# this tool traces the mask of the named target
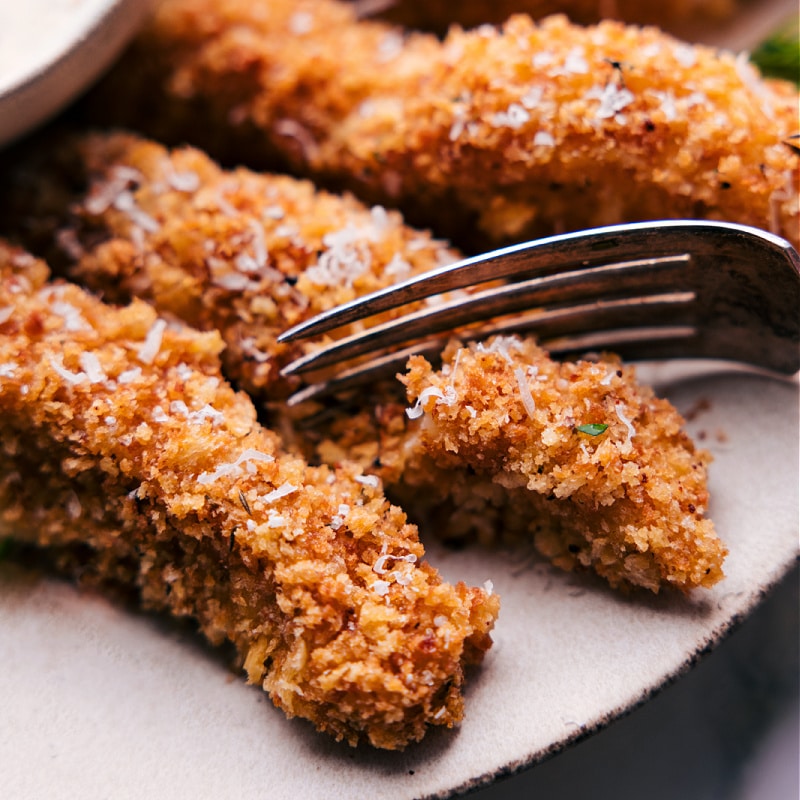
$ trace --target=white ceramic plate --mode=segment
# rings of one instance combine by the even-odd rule
[[[699,591],[691,596],[621,597],[590,576],[559,573],[527,553],[448,552],[429,544],[429,558],[447,577],[479,584],[490,578],[504,601],[493,648],[467,687],[467,718],[458,732],[436,731],[402,754],[350,749],[315,733],[307,722],[285,720],[262,692],[232,675],[219,655],[204,647],[190,634],[158,619],[129,613],[96,596],[79,594],[68,584],[21,574],[10,565],[0,565],[0,709],[0,769],[4,797],[115,798],[267,798],[271,800],[445,797],[530,764],[592,732],[644,700],[691,665],[747,613],[795,562],[798,552],[798,384],[760,377],[716,365],[677,364],[641,370],[691,419],[688,430],[716,455],[710,474],[711,515],[730,550],[726,579],[711,591]]]

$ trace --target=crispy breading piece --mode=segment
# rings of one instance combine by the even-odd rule
[[[18,197],[12,220],[44,217],[78,259],[68,273],[118,301],[134,293],[192,324],[220,330],[229,347],[224,367],[245,387],[261,397],[277,397],[278,386],[261,367],[267,361],[249,359],[239,342],[256,341],[262,353],[273,358],[276,334],[301,315],[325,307],[333,297],[392,280],[386,262],[412,262],[417,270],[433,260],[436,245],[420,235],[383,221],[392,236],[370,243],[375,213],[327,195],[314,195],[307,184],[245,172],[222,172],[198,151],[183,149],[170,154],[158,145],[125,135],[79,138],[64,146],[59,158],[76,166],[75,172],[60,174],[49,160],[37,170],[22,166],[29,192],[28,203],[7,180],[7,199]],[[631,537],[617,523],[614,561],[605,565],[594,553],[605,543],[594,524],[589,535],[573,498],[558,504],[542,498],[542,485],[509,489],[505,466],[490,456],[498,445],[489,441],[484,470],[475,478],[475,454],[462,444],[451,451],[453,432],[439,426],[421,438],[389,386],[373,386],[357,407],[328,411],[324,425],[294,429],[290,420],[279,426],[282,433],[309,456],[334,464],[349,458],[378,473],[407,510],[420,519],[442,516],[435,528],[447,539],[478,530],[482,538],[535,539],[540,549],[562,567],[593,565],[615,585],[626,581],[654,588],[673,583],[683,588],[711,584],[720,576],[719,563],[707,577],[696,572],[685,578],[674,565],[664,570],[629,552]],[[620,412],[636,419],[643,404],[660,411],[648,414],[647,436],[637,437],[636,464],[659,459],[670,441],[681,458],[695,458],[675,410],[635,383],[634,372],[627,367],[618,379],[608,379],[604,365],[557,365],[527,343],[539,371],[538,390],[558,398],[565,374],[580,375],[582,395],[562,398],[565,404],[591,399],[599,413],[612,391],[639,404]],[[352,288],[323,287],[310,280],[318,265],[299,273],[304,254],[316,253],[321,241],[343,226],[360,233],[347,241],[356,253],[368,247],[370,268]],[[515,413],[507,406],[520,403],[518,394],[495,396],[499,389],[473,366],[470,392],[484,392],[496,418]],[[269,190],[281,187],[281,224],[295,230],[291,252],[263,219]],[[650,539],[664,536],[672,522],[652,522],[664,509],[632,501],[623,510],[643,529],[656,525]],[[682,531],[680,545],[686,552],[702,551],[712,526],[699,515]],[[599,473],[583,488],[599,502],[621,487],[614,470]],[[548,457],[569,472],[579,440],[586,446],[594,441],[569,434],[565,446]],[[692,502],[696,509],[704,508],[706,454],[699,454]],[[278,269],[238,270],[236,265],[262,248]],[[224,291],[214,275],[247,280],[243,291]],[[47,196],[61,185],[82,187],[54,203]],[[254,248],[252,230],[263,230],[263,243]],[[226,199],[221,210],[212,200],[224,189]],[[283,275],[296,275],[297,283],[288,290]],[[421,380],[419,364],[412,372],[415,387]],[[622,506],[617,505],[603,518],[610,521]],[[170,176],[183,187],[180,191],[170,187]],[[611,433],[603,439],[606,449],[612,448]],[[228,202],[240,211],[236,214],[226,212]],[[291,253],[299,253],[299,265],[291,263]],[[42,203],[37,214],[30,197]],[[274,406],[273,419],[280,418],[280,406]],[[301,195],[307,203],[287,202]],[[537,441],[535,425],[528,446]],[[722,547],[713,539],[720,562]],[[646,561],[637,575],[632,566]],[[448,455],[443,467],[439,450]]]
[[[535,19],[558,13],[566,14],[573,22],[586,25],[596,23],[603,19],[617,19],[629,23],[657,25],[665,30],[676,32],[696,29],[697,25],[715,23],[731,17],[737,7],[743,4],[738,0],[654,0],[644,3],[639,0],[614,0],[610,3],[599,0],[424,0],[353,0],[359,17],[378,16],[383,19],[412,28],[418,28],[444,33],[455,23],[469,29],[484,24],[500,24],[514,13],[524,13]]]
[[[707,477],[708,453],[694,448],[676,408],[636,381],[634,369],[611,359],[558,364],[531,341],[513,337],[499,337],[482,344],[463,346],[452,344],[444,354],[444,367],[436,372],[422,356],[413,357],[403,377],[412,408],[385,405],[376,424],[382,434],[380,448],[363,456],[378,457],[383,477],[410,513],[447,516],[446,534],[476,533],[485,540],[532,541],[541,553],[562,569],[590,567],[615,587],[641,586],[656,592],[667,586],[684,590],[711,586],[723,578],[722,563],[727,551],[705,515],[708,503]],[[358,451],[357,445],[372,438],[349,424],[319,449],[330,457]]]
[[[469,249],[561,231],[626,221],[676,217],[723,219],[763,227],[798,243],[797,153],[784,142],[797,132],[797,88],[788,83],[763,80],[743,56],[686,44],[656,30],[606,22],[584,29],[557,15],[536,23],[524,15],[512,17],[501,29],[453,30],[443,42],[427,34],[408,34],[380,22],[358,21],[351,5],[327,0],[165,0],[139,42],[119,64],[94,100],[95,119],[142,127],[165,141],[189,140],[223,159],[257,166],[278,158],[322,181],[348,187],[367,200],[402,208],[410,222],[425,225]]]
[[[114,310],[72,284],[45,284],[45,266],[5,247],[0,252],[0,438],[2,442],[2,534],[72,551],[72,560],[98,576],[135,584],[145,607],[193,617],[211,642],[232,641],[252,682],[260,683],[287,715],[304,717],[339,739],[396,749],[422,737],[428,725],[453,725],[462,718],[463,664],[479,660],[486,649],[499,602],[484,590],[446,584],[424,560],[416,529],[384,497],[378,480],[353,466],[311,468],[302,459],[282,453],[276,436],[257,424],[252,403],[222,380],[218,358],[222,343],[218,335],[169,326],[144,302]]]
[[[279,369],[302,350],[277,343],[276,336],[297,322],[363,294],[458,258],[458,254],[426,233],[404,226],[399,213],[364,206],[353,198],[316,191],[310,183],[285,176],[260,174],[243,169],[223,170],[197,149],[183,148],[171,152],[151,141],[119,133],[83,135],[33,145],[32,152],[4,173],[4,191],[0,203],[0,227],[65,273],[113,302],[128,302],[133,295],[152,303],[161,314],[171,315],[200,330],[218,330],[227,346],[221,356],[227,376],[259,400],[281,399],[294,385],[279,376]]]

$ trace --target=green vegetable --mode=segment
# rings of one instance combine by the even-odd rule
[[[792,20],[784,25],[757,48],[751,55],[751,61],[758,66],[762,73],[768,77],[783,78],[800,85],[800,22],[796,16]]]
[[[604,432],[608,427],[608,425],[603,423],[590,423],[577,426],[575,430],[581,433],[584,433],[592,436],[596,436]]]

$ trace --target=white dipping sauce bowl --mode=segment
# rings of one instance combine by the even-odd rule
[[[151,5],[151,0],[0,0],[0,146],[7,144],[53,116],[91,84],[110,64],[139,28]]]

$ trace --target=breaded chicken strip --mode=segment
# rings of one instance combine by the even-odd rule
[[[418,28],[444,33],[455,23],[469,29],[487,23],[492,24],[503,23],[511,14],[524,13],[535,19],[558,13],[566,14],[573,22],[586,25],[596,23],[603,19],[616,19],[629,23],[657,25],[667,31],[678,32],[696,28],[698,23],[708,25],[731,17],[738,6],[745,5],[741,0],[651,0],[645,3],[636,0],[353,0],[358,14],[363,17],[374,16],[412,28]]]
[[[707,517],[709,453],[694,446],[675,407],[637,380],[634,369],[609,356],[575,362],[555,362],[529,338],[497,337],[487,342],[467,345],[451,344],[443,355],[443,367],[436,371],[422,356],[413,357],[400,378],[406,385],[410,407],[386,397],[371,412],[334,420],[316,433],[316,450],[326,462],[350,456],[381,477],[393,497],[413,516],[427,519],[440,536],[457,544],[477,540],[484,545],[531,545],[561,570],[593,570],[616,588],[644,587],[654,592],[670,587],[683,591],[715,585],[723,576],[722,566],[727,550]]]
[[[762,79],[745,57],[682,43],[653,28],[640,29],[609,21],[584,29],[555,16],[536,24],[524,15],[511,18],[502,29],[453,30],[442,43],[431,35],[408,34],[383,23],[357,20],[352,5],[327,0],[165,0],[147,30],[95,97],[95,119],[142,127],[166,141],[187,140],[205,147],[216,157],[256,166],[279,160],[332,185],[349,187],[368,201],[402,208],[410,222],[427,226],[470,250],[508,241],[616,222],[676,217],[723,219],[769,229],[798,244],[797,153],[785,141],[798,132],[796,86]]]
[[[376,384],[358,395],[357,405],[327,410],[324,424],[294,428],[290,420],[280,425],[281,432],[309,457],[333,464],[352,459],[380,475],[394,497],[419,520],[437,517],[436,529],[444,539],[477,533],[486,541],[498,538],[536,542],[539,549],[561,567],[593,566],[614,585],[680,586],[710,585],[719,578],[723,550],[703,516],[706,454],[695,454],[674,408],[637,384],[632,368],[611,375],[603,364],[556,364],[530,343],[474,356],[465,350],[454,373],[469,386],[458,390],[473,411],[458,410],[452,429],[409,421],[395,388]],[[192,324],[220,331],[229,348],[223,356],[227,373],[262,400],[279,397],[281,386],[265,367],[281,359],[274,337],[300,316],[328,306],[332,297],[343,297],[393,279],[388,263],[413,265],[415,271],[431,263],[439,245],[387,218],[381,238],[373,237],[375,212],[324,194],[314,195],[307,184],[249,173],[222,171],[196,150],[181,149],[171,154],[161,147],[125,134],[74,139],[62,148],[58,160],[74,169],[60,172],[49,158],[37,168],[25,164],[6,181],[6,199],[12,228],[31,220],[45,252],[54,234],[77,260],[67,269],[71,276],[119,301],[135,294]],[[507,466],[496,454],[506,452],[507,418],[514,415],[529,438],[519,444],[538,467],[547,459],[547,482],[560,470],[571,476],[576,468],[575,457],[600,440],[616,467],[598,470],[575,497],[566,490],[558,503],[547,499],[553,487],[542,478],[528,485],[519,476],[510,487]],[[308,267],[309,256],[342,226],[354,233],[348,244],[370,262],[353,286],[327,286],[316,283],[320,262]],[[500,366],[509,371],[512,357],[530,360],[513,369],[537,369],[536,391],[559,407],[535,423],[519,416],[520,392],[508,390],[508,374],[496,383],[479,365],[498,358]],[[677,492],[681,470],[674,466],[680,461],[695,464],[688,500],[697,511],[675,528],[667,503],[662,507],[633,486],[633,467],[651,472],[650,492]],[[646,423],[631,450],[628,439],[578,437],[561,418],[615,413]],[[483,407],[486,442],[459,443],[458,423],[480,424],[464,415]],[[294,230],[291,251],[264,213],[265,204],[280,199],[281,224]],[[420,386],[423,380],[434,381],[416,361],[409,387],[413,399],[441,391]],[[264,359],[252,359],[240,342],[257,342]],[[609,495],[622,492],[635,497],[605,509]],[[243,289],[227,291],[217,284],[244,279]],[[600,517],[586,516],[587,502],[604,508]],[[540,442],[549,437],[559,445],[547,456]],[[241,270],[261,250],[261,268]],[[273,421],[281,418],[280,404],[271,406]],[[666,540],[666,556],[652,543]],[[318,257],[333,259],[335,245]],[[288,274],[298,279],[290,289],[284,279]],[[612,417],[616,430],[623,430],[620,416]],[[692,566],[680,572],[679,557]],[[608,538],[601,533],[603,525],[612,525]],[[628,405],[614,406],[615,398],[625,399]],[[487,453],[475,455],[483,443]]]
[[[260,401],[284,398],[292,386],[279,375],[280,368],[302,351],[276,343],[277,336],[297,322],[363,294],[457,259],[458,254],[427,234],[404,226],[400,215],[378,207],[368,208],[354,199],[317,191],[310,183],[284,176],[260,174],[244,169],[223,170],[197,149],[183,148],[170,152],[156,143],[127,134],[94,134],[34,143],[32,152],[1,174],[5,190],[0,197],[0,229],[50,261],[53,266],[113,302],[128,302],[134,295],[199,330],[219,330],[226,347],[222,355],[226,375]]]
[[[608,360],[556,363],[530,340],[499,336],[486,343],[463,347],[454,345],[445,353],[444,368],[435,372],[423,357],[412,358],[404,379],[412,405],[400,447],[380,451],[385,470],[400,467],[399,496],[417,496],[434,510],[440,502],[463,520],[481,519],[490,533],[492,520],[505,537],[527,540],[556,565],[567,570],[589,566],[613,586],[641,586],[649,589],[710,587],[723,577],[721,565],[727,552],[705,515],[708,504],[707,473],[710,454],[697,450],[683,429],[683,420],[671,404],[636,382],[633,368]]]
[[[428,725],[453,725],[462,717],[463,666],[482,657],[499,604],[483,590],[446,584],[425,561],[415,528],[384,497],[378,480],[351,466],[313,468],[282,451],[275,435],[257,425],[253,404],[221,379],[218,355],[222,345],[218,335],[169,326],[144,302],[115,310],[73,285],[47,282],[44,264],[4,247],[0,252],[0,408],[2,533],[64,552],[63,561],[102,580],[122,581],[138,588],[143,606],[194,618],[211,643],[233,642],[251,681],[260,684],[289,716],[302,716],[337,738],[394,750],[422,737]]]

